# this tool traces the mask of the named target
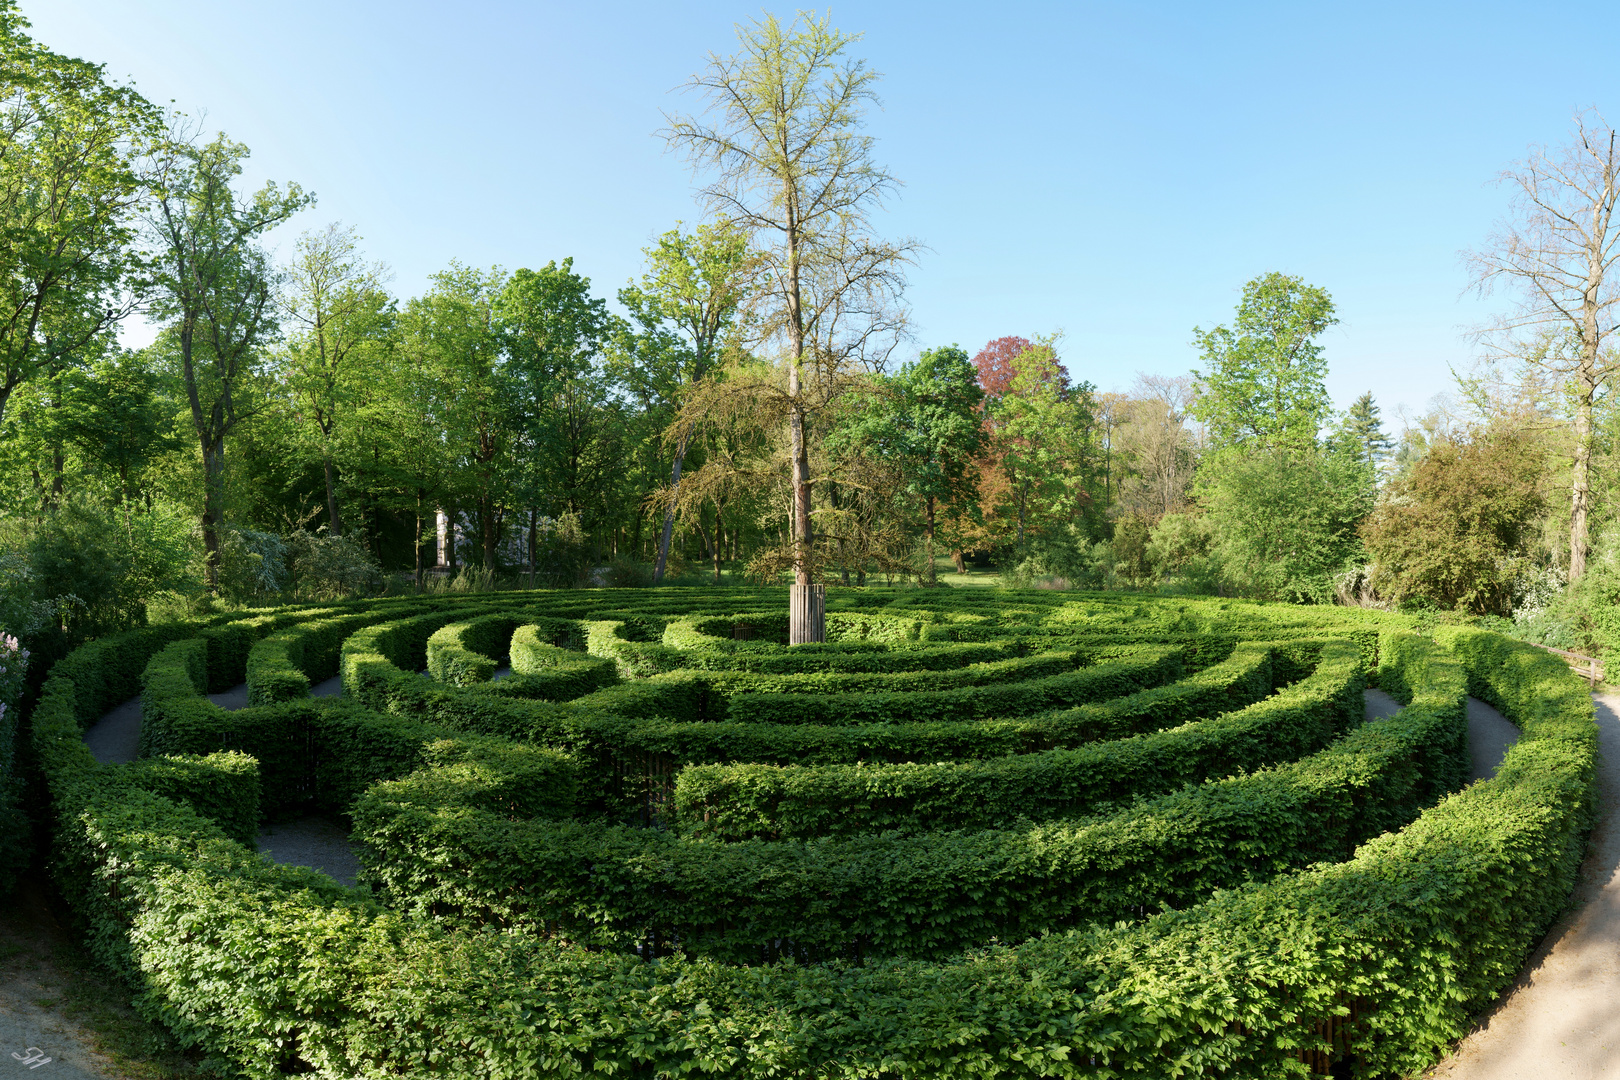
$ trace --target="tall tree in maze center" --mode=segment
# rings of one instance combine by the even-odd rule
[[[858,132],[866,106],[874,102],[877,73],[845,53],[860,37],[836,31],[826,16],[806,15],[787,28],[769,14],[757,22],[737,26],[741,52],[727,58],[711,54],[705,69],[687,84],[707,98],[714,123],[683,115],[668,115],[667,142],[683,151],[696,169],[713,169],[715,178],[701,194],[715,216],[751,236],[767,272],[752,305],[765,339],[780,342],[784,352],[792,485],[791,540],[795,606],[809,602],[815,565],[807,429],[817,410],[834,396],[849,364],[880,364],[903,331],[904,314],[899,305],[904,269],[918,247],[913,241],[883,242],[868,233],[869,215],[899,182],[872,160],[873,138]],[[824,627],[794,620],[792,643],[824,640]]]

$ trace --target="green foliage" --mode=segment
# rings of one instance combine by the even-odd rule
[[[1121,1074],[1155,1075],[1169,1061],[1254,1080],[1303,1073],[1302,1050],[1332,1051],[1335,1066],[1383,1076],[1420,1070],[1503,988],[1566,900],[1592,818],[1596,731],[1587,689],[1553,657],[1472,628],[1447,626],[1422,639],[1398,615],[1065,593],[848,593],[834,601],[843,642],[790,649],[774,642],[781,591],[742,592],[721,605],[702,590],[506,595],[295,608],[136,630],[90,643],[54,666],[30,723],[53,826],[52,866],[94,950],[181,1039],[249,1076],[440,1073],[471,1078],[699,1070],[736,1075],[1093,1076],[1095,1053]],[[991,828],[942,828],[896,806],[850,806],[844,816],[914,815],[900,831],[726,841],[672,830],[675,793],[730,761],[740,777],[758,765],[854,764],[877,776],[962,780],[954,815],[986,799]],[[1034,677],[973,687],[980,692],[1145,663],[1175,654],[1194,674],[1121,697],[1021,718],[849,725],[740,724],[718,718],[727,685],[792,689],[812,678],[847,701],[933,694],[917,671],[975,680],[972,664]],[[229,838],[246,834],[252,763],[264,812],[353,812],[371,882],[391,906],[307,870],[274,866]],[[317,677],[341,645],[346,698],[292,700],[225,713],[200,695],[257,667]],[[143,670],[153,748],[181,756],[132,767],[96,765],[80,738],[83,726],[132,693]],[[1465,788],[1466,693],[1494,702],[1524,733],[1493,779]],[[421,677],[433,637],[448,626],[440,646],[508,653],[524,676],[460,688]],[[566,701],[501,698],[494,687],[573,664],[627,669],[622,681]],[[1361,669],[1376,655],[1379,682],[1407,706],[1393,719],[1356,725]],[[1033,775],[1092,755],[1062,805]],[[1065,675],[1043,675],[1044,655],[1065,648],[1096,660]],[[1354,1006],[1339,1048],[1324,1047],[1319,1023]],[[685,651],[701,666],[639,675]],[[840,815],[802,802],[834,831]]]
[[[1165,514],[1152,528],[1145,555],[1166,591],[1200,594],[1219,593],[1224,580],[1216,550],[1216,537],[1213,519],[1202,513]]]
[[[298,530],[288,536],[286,553],[289,591],[298,600],[329,601],[373,594],[381,587],[383,574],[377,559],[351,535],[335,536]]]
[[[826,441],[827,450],[834,455],[867,452],[900,469],[905,493],[923,508],[928,543],[924,580],[932,582],[932,545],[939,514],[977,513],[977,461],[987,447],[980,411],[984,397],[968,354],[955,345],[928,350],[893,376],[881,377],[847,423]]]
[[[1129,737],[1082,747],[965,763],[854,766],[707,766],[683,769],[675,787],[675,804],[683,826],[694,834],[728,839],[847,835],[872,829],[987,828],[1023,819],[1083,816],[1112,803],[1165,792],[1188,783],[1255,769],[1316,751],[1361,721],[1361,652],[1352,642],[1328,644],[1316,673],[1280,695],[1260,700],[1272,691],[1270,648],[1241,646],[1233,658],[1196,678],[1202,684],[1223,686],[1225,703],[1248,705],[1230,713]]]
[[[1398,604],[1420,597],[1439,608],[1508,616],[1516,581],[1529,566],[1526,549],[1533,523],[1545,506],[1539,450],[1526,434],[1500,426],[1466,441],[1438,440],[1415,466],[1389,482],[1387,496],[1363,527],[1368,550],[1376,561],[1372,580],[1381,594]]]
[[[1372,393],[1368,391],[1356,399],[1338,423],[1331,439],[1339,450],[1363,462],[1376,474],[1395,446],[1395,442],[1383,428],[1379,409],[1374,401]]]
[[[1303,279],[1270,272],[1245,284],[1233,328],[1218,326],[1211,331],[1193,330],[1205,367],[1198,375],[1201,387],[1190,411],[1206,425],[1215,451],[1236,450],[1296,451],[1314,447],[1331,405],[1324,384],[1327,366],[1316,338],[1337,321],[1332,300],[1326,290],[1304,284]]]
[[[162,510],[126,516],[104,510],[87,501],[69,500],[53,512],[30,536],[27,547],[28,581],[35,602],[50,608],[61,631],[72,644],[145,622],[147,603],[164,591],[188,587],[193,554],[188,537],[189,526],[177,516]]]
[[[1360,461],[1331,452],[1312,450],[1298,452],[1266,450],[1229,458],[1211,479],[1205,492],[1216,557],[1223,577],[1245,595],[1264,599],[1326,604],[1332,601],[1331,575],[1359,555],[1361,544],[1356,527],[1374,505],[1370,470]]]

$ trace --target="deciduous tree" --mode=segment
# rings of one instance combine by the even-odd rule
[[[639,328],[629,350],[628,380],[643,388],[644,401],[668,405],[714,370],[727,347],[735,345],[743,306],[756,290],[756,260],[750,255],[746,233],[727,225],[704,224],[688,235],[671,229],[645,252],[648,269],[640,281],[620,290],[619,299]],[[661,583],[666,570],[683,467],[693,430],[683,423],[675,434],[670,490],[658,544],[653,582]]]
[[[179,119],[153,150],[151,162],[153,197],[146,219],[155,255],[154,277],[157,293],[152,310],[175,330],[180,373],[204,467],[205,487],[201,526],[206,554],[206,576],[209,589],[219,588],[220,532],[224,501],[224,450],[226,437],[247,414],[239,393],[277,326],[273,301],[277,274],[260,242],[265,234],[314,200],[295,183],[282,190],[272,181],[250,196],[239,195],[234,186],[249,149],[231,141],[222,133],[204,144],[196,128]]]
[[[1337,321],[1328,291],[1305,284],[1301,278],[1272,272],[1246,283],[1232,329],[1221,325],[1208,332],[1195,328],[1195,343],[1204,363],[1191,413],[1207,426],[1212,448],[1218,453],[1233,449],[1298,449],[1312,446],[1332,407],[1323,382],[1328,367],[1317,337]]]
[[[806,588],[811,581],[813,543],[808,424],[816,409],[835,399],[843,389],[840,378],[852,363],[883,361],[904,321],[897,301],[915,244],[882,242],[869,234],[869,216],[896,185],[894,177],[872,160],[873,139],[859,130],[865,108],[875,100],[876,73],[847,53],[859,37],[834,30],[827,17],[809,14],[788,27],[771,15],[737,28],[742,51],[730,57],[711,55],[705,71],[691,80],[690,87],[707,97],[714,121],[671,115],[667,135],[671,145],[684,151],[697,169],[712,168],[717,176],[702,193],[717,218],[748,233],[768,272],[768,288],[753,305],[766,335],[783,347],[793,501],[791,543],[795,585]]]
[[[1533,523],[1544,508],[1542,456],[1532,433],[1499,425],[1464,437],[1441,437],[1430,444],[1425,455],[1409,471],[1391,480],[1381,503],[1362,529],[1368,549],[1375,562],[1372,580],[1380,594],[1396,603],[1422,596],[1439,608],[1509,615],[1513,584],[1524,564]]]
[[[870,454],[899,468],[903,489],[923,510],[926,547],[924,575],[931,582],[938,515],[942,507],[948,511],[967,508],[977,494],[977,461],[987,441],[979,410],[983,399],[975,370],[965,351],[954,345],[928,350],[893,376],[877,378],[871,394],[862,396],[849,421],[829,439],[829,449]]]
[[[285,312],[294,329],[288,342],[285,381],[299,403],[301,413],[317,432],[324,474],[326,504],[330,536],[342,535],[342,526],[338,500],[334,440],[337,425],[353,401],[360,378],[354,370],[368,349],[374,351],[388,342],[395,314],[393,299],[384,291],[389,272],[381,263],[367,264],[360,255],[357,230],[334,223],[317,232],[307,232],[298,240],[282,293]]]
[[[141,262],[135,240],[142,183],[132,162],[140,143],[161,131],[160,114],[133,89],[108,84],[102,66],[57,55],[27,37],[28,24],[10,0],[0,3],[0,418],[13,391],[37,372],[55,366],[110,330],[139,303]]]
[[[1569,581],[1576,582],[1585,571],[1589,548],[1594,407],[1616,373],[1616,359],[1607,342],[1616,327],[1616,262],[1620,257],[1620,229],[1613,217],[1620,198],[1620,163],[1615,130],[1595,110],[1576,116],[1574,136],[1560,147],[1533,147],[1526,158],[1498,178],[1512,190],[1515,217],[1501,225],[1482,250],[1470,254],[1474,288],[1483,293],[1503,284],[1514,294],[1510,310],[1478,333],[1491,356],[1512,358],[1554,374],[1572,401],[1574,414],[1569,536]]]

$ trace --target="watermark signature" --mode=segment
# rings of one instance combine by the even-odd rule
[[[36,1047],[27,1047],[25,1054],[14,1052],[10,1055],[16,1060],[32,1069],[37,1068],[54,1060],[44,1055],[44,1051]]]

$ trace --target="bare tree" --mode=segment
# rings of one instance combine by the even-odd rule
[[[1572,462],[1569,581],[1576,581],[1585,573],[1589,544],[1594,405],[1607,390],[1617,365],[1605,342],[1615,327],[1615,264],[1620,255],[1620,234],[1613,217],[1620,194],[1620,167],[1615,130],[1593,109],[1575,117],[1575,136],[1557,148],[1533,147],[1526,159],[1499,176],[1512,189],[1515,215],[1493,234],[1485,250],[1469,253],[1473,289],[1483,294],[1503,282],[1516,294],[1512,309],[1476,334],[1489,355],[1544,369],[1562,382],[1574,409]]]
[[[710,210],[729,225],[747,231],[768,270],[768,289],[753,305],[767,337],[781,344],[787,369],[786,396],[793,494],[792,561],[796,589],[807,592],[813,570],[812,487],[806,429],[817,402],[834,397],[840,371],[853,360],[881,364],[905,323],[898,304],[904,269],[917,249],[913,242],[883,243],[868,235],[869,216],[898,182],[872,160],[873,138],[858,132],[866,106],[875,102],[876,73],[845,53],[860,37],[833,30],[827,17],[804,15],[788,28],[768,14],[759,21],[737,26],[741,51],[729,58],[711,54],[706,69],[687,84],[707,98],[712,123],[685,116],[668,116],[668,144],[683,151],[696,169],[712,170],[715,178],[701,193]]]

